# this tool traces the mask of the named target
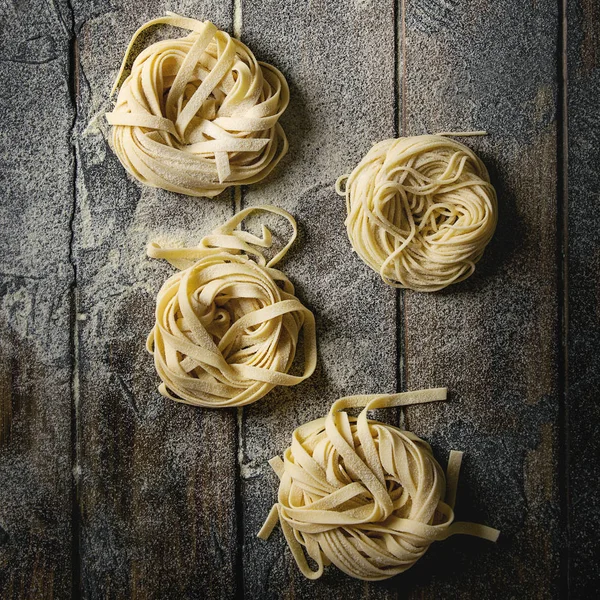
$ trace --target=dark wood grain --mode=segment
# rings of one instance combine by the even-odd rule
[[[236,412],[203,410],[166,400],[157,393],[158,380],[151,357],[145,352],[145,339],[152,326],[156,292],[173,268],[144,256],[147,243],[154,238],[175,239],[191,244],[233,214],[233,202],[230,193],[211,200],[186,197],[142,186],[128,177],[107,143],[108,129],[102,114],[109,108],[108,94],[130,36],[144,22],[165,12],[161,2],[107,2],[103,12],[86,2],[74,2],[80,59],[80,79],[77,136],[78,161],[75,257],[79,292],[78,311],[84,320],[78,321],[80,387],[78,457],[81,522],[80,540],[82,595],[91,598],[230,598],[235,594],[236,525],[235,506]],[[232,31],[232,7],[211,1],[187,3],[177,8],[188,16],[212,20],[220,27]],[[182,33],[157,29],[146,38],[147,43],[163,35]]]
[[[375,141],[395,135],[395,112],[394,7],[392,2],[357,2],[268,3],[243,0],[241,37],[258,55],[282,69],[290,85],[292,101],[282,121],[290,139],[290,153],[269,182],[246,190],[243,206],[272,202],[293,212],[302,231],[298,243],[281,267],[292,278],[300,297],[315,313],[318,331],[319,366],[312,378],[298,387],[274,390],[267,398],[243,411],[241,467],[243,504],[245,594],[249,598],[302,598],[357,597],[382,598],[396,596],[384,586],[369,586],[331,569],[316,583],[307,581],[297,568],[278,528],[267,542],[255,538],[276,497],[277,479],[266,461],[290,445],[292,431],[301,424],[324,415],[337,397],[357,393],[393,392],[396,388],[395,292],[381,283],[380,278],[353,254],[344,227],[345,201],[336,195],[333,184],[338,176],[350,171]]]
[[[403,3],[403,132],[410,135],[446,130],[488,130],[489,138],[463,140],[483,157],[499,195],[499,222],[496,234],[472,279],[434,295],[406,292],[402,298],[405,342],[405,384],[408,389],[447,385],[451,396],[445,405],[413,407],[406,411],[406,426],[432,442],[439,459],[445,459],[452,448],[466,451],[457,504],[457,518],[483,522],[503,530],[497,546],[462,536],[435,546],[405,579],[411,597],[428,598],[550,598],[559,596],[560,500],[558,485],[559,441],[557,258],[557,127],[556,118],[558,5],[551,0],[520,4],[517,11],[513,3],[407,2]]]
[[[581,0],[569,3],[568,22],[568,187],[568,383],[567,406],[568,421],[570,538],[570,573],[572,598],[591,598],[600,595],[600,576],[598,570],[600,547],[596,533],[600,525],[598,506],[598,472],[600,409],[598,394],[600,387],[600,315],[600,220],[597,211],[600,191],[600,128],[598,121],[600,106],[600,6],[592,1]]]
[[[0,59],[3,68],[0,143],[0,598],[427,598],[590,598],[598,596],[598,391],[600,387],[598,295],[600,264],[597,212],[599,177],[600,11],[593,0],[574,0],[568,4],[568,134],[560,129],[559,6],[554,0],[479,2],[451,0],[357,0],[296,2],[188,0],[166,5],[150,0],[30,1],[1,4]],[[498,545],[459,537],[435,545],[412,570],[387,582],[368,584],[352,580],[331,567],[319,582],[307,582],[299,573],[278,528],[266,543],[255,536],[276,497],[277,481],[266,460],[285,449],[295,426],[326,413],[332,401],[344,394],[439,386],[449,386],[449,403],[407,409],[399,421],[429,441],[442,464],[452,448],[466,451],[457,507],[457,518],[483,522],[503,530]],[[193,243],[240,207],[268,203],[282,206],[297,216],[300,240],[281,265],[317,318],[320,357],[316,375],[299,387],[276,389],[256,405],[237,411],[212,411],[174,404],[157,394],[158,379],[143,343],[152,325],[155,295],[172,268],[144,256],[147,241],[158,238]],[[167,10],[214,22],[249,45],[258,57],[282,69],[291,86],[291,104],[282,121],[290,140],[290,153],[267,181],[211,200],[195,199],[145,187],[130,179],[110,149],[104,113],[112,107],[107,97],[128,40],[136,27]],[[394,293],[352,253],[343,227],[345,204],[332,190],[337,176],[350,170],[374,142],[394,135],[484,128],[490,137],[465,140],[486,162],[498,191],[500,220],[497,233],[472,279],[437,294]],[[567,488],[561,514],[560,427],[565,435]],[[561,138],[568,140],[568,173],[558,163]],[[565,422],[561,422],[559,394],[566,387]],[[560,316],[563,312],[569,335],[561,340]],[[284,236],[279,220],[271,220],[274,232]],[[147,43],[166,33],[149,31]]]
[[[0,9],[0,62],[2,66],[2,84],[0,92],[0,179],[2,190],[0,214],[0,599],[68,597],[71,591],[72,528],[71,523],[72,487],[71,464],[71,378],[70,331],[73,273],[70,261],[73,161],[70,134],[74,116],[69,89],[70,16],[65,3],[54,4],[33,0],[15,5],[3,3]]]

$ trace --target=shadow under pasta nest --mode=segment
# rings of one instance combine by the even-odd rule
[[[469,294],[480,291],[489,286],[493,279],[497,278],[510,263],[518,249],[525,234],[525,226],[523,220],[518,214],[516,208],[516,195],[510,184],[510,179],[504,175],[501,163],[495,157],[492,153],[478,149],[477,153],[487,167],[491,182],[497,192],[498,206],[498,220],[496,230],[475,269],[474,274],[464,281],[436,292],[435,295],[444,296],[459,294]]]

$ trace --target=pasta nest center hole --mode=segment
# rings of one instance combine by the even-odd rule
[[[295,311],[274,315],[258,322],[251,316],[286,300],[296,300],[293,287],[289,280],[280,288],[261,267],[243,257],[224,256],[201,260],[187,271],[177,275],[165,285],[173,287],[166,311],[175,318],[170,321],[186,338],[199,340],[195,335],[196,324],[201,324],[229,365],[255,365],[287,372],[291,366],[295,355],[297,341],[304,319],[303,313]]]

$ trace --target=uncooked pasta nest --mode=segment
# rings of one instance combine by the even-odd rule
[[[336,184],[337,193],[346,197],[347,209],[346,227],[350,241],[357,254],[391,286],[425,292],[433,292],[466,279],[472,274],[495,230],[497,221],[497,205],[496,194],[484,164],[470,149],[445,135],[465,135],[448,133],[441,135],[427,135],[385,140],[374,145],[350,175],[341,175]],[[486,132],[473,132],[467,135],[478,135]]]
[[[289,88],[283,75],[273,66],[257,61],[248,47],[211,24],[167,12],[167,16],[151,20],[136,31],[127,49],[113,91],[118,87],[136,39],[145,30],[154,25],[165,24],[191,31],[186,37],[157,42],[142,51],[134,61],[130,74],[122,84],[114,111],[106,116],[113,127],[112,141],[115,152],[128,172],[142,183],[187,195],[213,197],[229,186],[255,183],[266,177],[289,149],[286,136],[278,121],[289,102]]]
[[[154,242],[148,246],[149,257],[165,259],[181,270],[166,281],[158,294],[156,304],[156,323],[148,338],[147,348],[154,356],[156,369],[162,381],[159,390],[161,394],[176,401],[207,407],[226,407],[247,405],[260,399],[277,385],[292,386],[301,383],[313,373],[316,365],[316,340],[314,315],[294,296],[294,287],[287,277],[273,266],[281,260],[296,238],[296,222],[290,214],[279,208],[263,206],[246,209],[202,239],[197,248],[163,248]],[[292,227],[293,233],[287,245],[268,262],[260,249],[272,247],[271,232],[263,225],[262,238],[235,228],[253,211],[265,211],[285,217]],[[304,370],[300,376],[289,373],[295,358],[302,329],[303,335]]]
[[[367,410],[401,406],[446,399],[446,390],[442,388],[397,394],[346,397],[334,402],[327,417],[305,424],[294,431],[291,446],[284,452],[283,461],[277,456],[269,462],[280,479],[278,498],[258,536],[267,540],[278,520],[297,565],[308,579],[319,579],[325,566],[332,563],[348,575],[363,580],[382,580],[406,571],[424,554],[432,543],[456,534],[467,534],[493,541],[497,540],[500,531],[481,525],[454,521],[454,505],[462,452],[451,451],[446,478],[427,443],[412,433],[367,418]],[[344,408],[365,407],[357,418],[349,417]],[[310,569],[306,554],[315,562],[316,570]]]

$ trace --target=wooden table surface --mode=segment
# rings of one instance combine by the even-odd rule
[[[282,0],[182,0],[165,4],[156,0],[28,0],[1,3],[0,264],[0,598],[378,598],[595,598],[600,593],[598,534],[600,339],[600,196],[600,10],[593,0],[472,1],[446,0]],[[456,516],[501,528],[498,545],[460,536],[434,545],[412,570],[387,582],[368,584],[350,579],[331,567],[319,582],[307,582],[298,572],[279,530],[266,543],[255,536],[276,496],[277,480],[265,461],[284,450],[296,425],[322,415],[339,395],[413,389],[447,385],[450,401],[386,415],[431,442],[442,465],[452,448],[466,451]],[[192,243],[241,207],[271,202],[292,211],[300,224],[300,240],[282,266],[317,319],[320,355],[316,375],[298,387],[276,390],[246,409],[212,411],[176,404],[158,395],[156,374],[143,342],[152,325],[155,294],[172,268],[145,257],[146,242],[160,236]],[[167,10],[210,21],[248,43],[258,58],[280,67],[291,85],[291,103],[282,120],[290,141],[290,153],[267,182],[225,193],[213,200],[190,198],[142,186],[128,177],[107,143],[108,94],[129,38],[139,25]],[[489,137],[466,140],[487,163],[499,197],[499,228],[473,278],[442,293],[394,292],[351,253],[343,224],[345,206],[332,187],[337,176],[350,170],[376,140],[446,130],[487,129]]]

